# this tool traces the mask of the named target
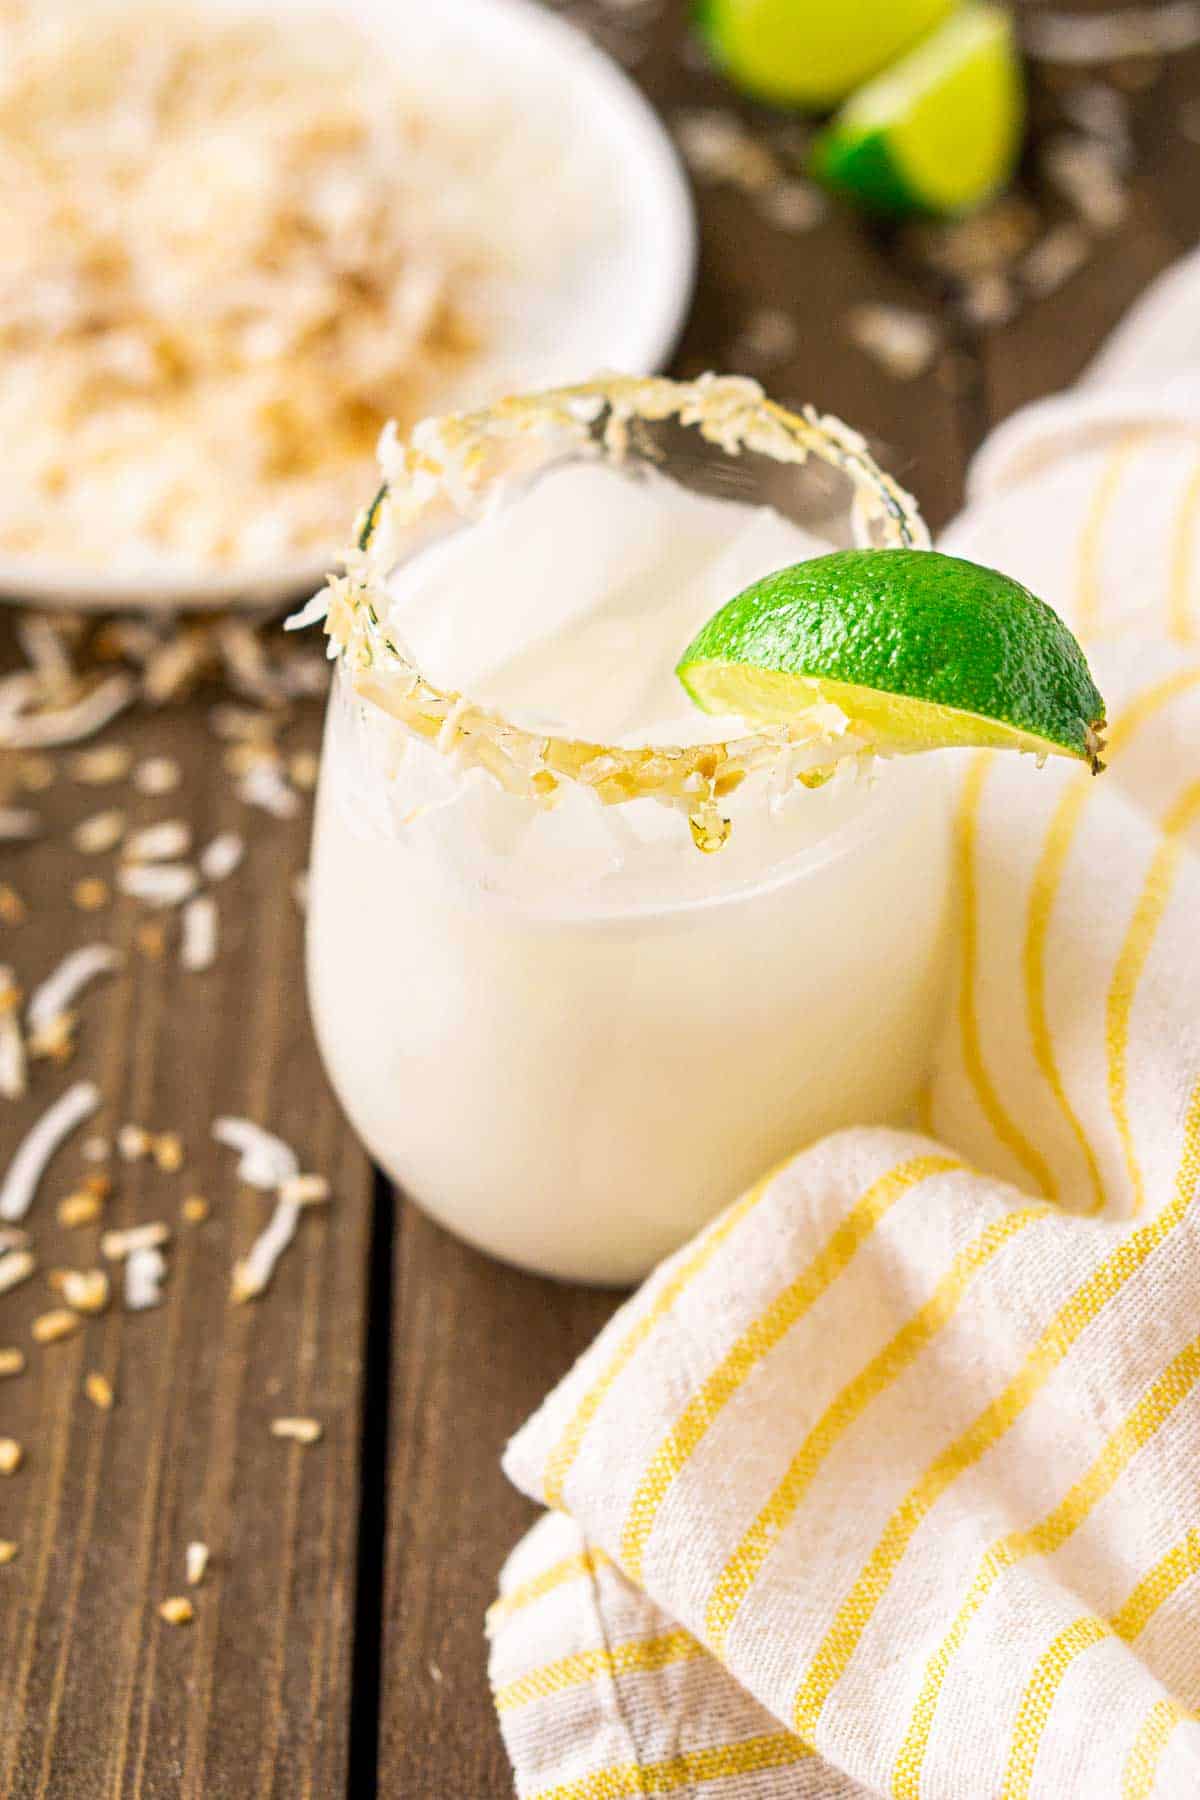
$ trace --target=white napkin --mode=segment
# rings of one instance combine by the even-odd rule
[[[863,1126],[802,1150],[649,1279],[513,1441],[505,1465],[516,1485],[554,1509],[512,1554],[490,1619],[492,1684],[520,1795],[555,1800],[683,1793],[718,1800],[895,1795],[907,1800],[1139,1800],[1200,1795],[1200,1224],[1193,1201],[1200,1173],[1200,383],[1200,260],[1191,259],[1151,294],[1079,391],[1032,407],[996,431],[972,470],[969,505],[942,547],[1006,569],[1051,601],[1083,636],[1110,710],[1111,771],[1098,782],[1076,767],[987,754],[959,757],[957,981],[920,1136]],[[1195,363],[1168,374],[1163,344]]]

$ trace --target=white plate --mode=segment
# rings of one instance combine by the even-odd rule
[[[696,257],[696,231],[690,195],[672,145],[653,111],[621,70],[574,28],[527,0],[324,0],[311,11],[344,11],[410,69],[431,56],[463,73],[464,89],[483,81],[489,92],[511,96],[516,113],[589,148],[608,186],[598,193],[596,241],[574,252],[557,283],[538,283],[502,345],[503,377],[493,363],[475,365],[446,403],[453,408],[483,403],[499,393],[585,379],[600,372],[648,373],[662,366],[681,331],[690,298]],[[168,609],[271,605],[318,587],[331,560],[116,577],[101,570],[12,557],[0,559],[0,597],[17,601],[99,609],[125,605]],[[248,0],[248,5],[295,13],[296,0]],[[538,205],[537,192],[514,198],[514,204]],[[227,9],[243,10],[239,0],[212,0]]]

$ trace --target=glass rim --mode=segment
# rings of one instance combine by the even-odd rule
[[[356,524],[356,543],[343,557],[343,568],[288,625],[292,630],[323,621],[331,658],[337,658],[354,692],[439,752],[484,769],[507,790],[542,806],[552,805],[562,781],[589,787],[605,806],[649,798],[685,812],[698,849],[718,850],[732,828],[719,803],[755,771],[785,772],[790,759],[795,779],[815,786],[838,757],[820,756],[847,728],[839,708],[818,706],[796,722],[689,746],[664,744],[624,747],[530,730],[491,707],[431,682],[385,622],[397,534],[446,504],[462,518],[498,476],[488,470],[489,451],[538,431],[600,450],[615,467],[628,458],[634,424],[677,422],[732,458],[748,450],[797,469],[814,456],[845,474],[853,484],[852,524],[861,539],[877,524],[885,547],[929,548],[930,536],[913,498],[876,464],[862,436],[831,415],[785,409],[749,377],[707,374],[690,381],[616,376],[504,399],[482,409],[425,420],[403,442],[390,426],[379,443],[383,482]]]

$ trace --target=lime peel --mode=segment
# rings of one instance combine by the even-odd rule
[[[841,550],[768,575],[735,597],[707,622],[680,659],[676,672],[690,698],[706,713],[736,713],[756,725],[795,723],[818,704],[838,706],[854,734],[885,754],[958,746],[987,746],[1078,758],[1099,773],[1106,711],[1079,645],[1057,614],[1020,584],[997,571],[940,552],[896,550]]]

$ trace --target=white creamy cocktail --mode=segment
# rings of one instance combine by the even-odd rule
[[[859,758],[834,708],[768,732],[698,712],[672,673],[682,649],[719,604],[765,573],[844,542],[852,509],[860,542],[925,542],[911,502],[876,470],[852,433],[772,408],[751,383],[612,382],[428,428],[411,448],[385,447],[386,495],[367,518],[367,547],[330,591],[328,629],[340,653],[323,760],[310,889],[309,982],[318,1039],[346,1111],[373,1155],[431,1214],[478,1246],[532,1269],[598,1282],[634,1280],[789,1150],[841,1124],[905,1118],[923,1081],[943,972],[949,853],[946,797],[936,760]]]

